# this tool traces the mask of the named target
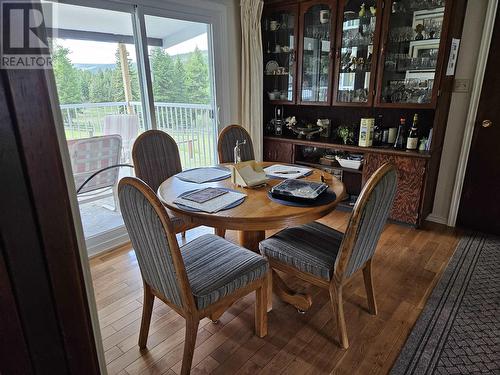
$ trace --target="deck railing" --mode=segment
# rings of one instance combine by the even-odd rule
[[[178,145],[182,163],[183,169],[216,164],[215,151],[217,130],[210,105],[196,104],[174,103],[155,102],[155,116],[158,129],[165,131],[175,139]],[[60,106],[67,139],[77,139],[95,136],[103,135],[104,120],[107,115],[128,113],[128,107],[139,117],[140,132],[145,131],[145,125],[141,102],[107,102],[102,103],[65,104]],[[123,150],[129,154],[129,150]]]

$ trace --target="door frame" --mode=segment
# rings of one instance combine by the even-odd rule
[[[486,66],[488,60],[490,47],[499,0],[489,0],[486,13],[476,68],[473,82],[470,102],[466,120],[461,150],[459,158],[448,218],[447,223],[448,226],[454,227],[456,223],[462,192],[468,161],[476,120],[477,112],[480,100]]]

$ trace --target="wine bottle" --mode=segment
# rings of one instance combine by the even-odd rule
[[[407,150],[416,150],[418,146],[418,114],[415,114],[413,120],[412,126],[410,131],[408,135],[406,146]]]
[[[404,136],[406,124],[406,119],[403,117],[401,117],[400,122],[400,124],[398,128],[396,139],[394,144],[394,148],[397,148],[402,149],[404,146]]]
[[[374,132],[373,145],[375,146],[379,146],[382,144],[383,128],[383,123],[382,114],[379,114],[375,122]]]

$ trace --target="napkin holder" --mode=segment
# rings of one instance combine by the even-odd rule
[[[259,186],[265,184],[269,179],[267,178],[266,173],[261,166],[257,164],[253,159],[252,161],[240,162],[234,165],[230,165],[231,171],[231,182],[236,185],[242,187],[247,187],[249,188]]]

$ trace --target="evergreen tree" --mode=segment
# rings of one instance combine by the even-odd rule
[[[155,101],[160,102],[169,102],[174,99],[172,92],[174,72],[174,62],[171,56],[162,49],[160,48],[154,48],[151,52],[150,62],[151,64],[153,87],[153,92]]]
[[[114,93],[113,82],[114,74],[115,70],[107,69],[106,70],[102,70],[93,75],[89,88],[89,92],[90,102],[96,103],[105,102],[114,102]]]
[[[60,104],[72,104],[81,102],[80,77],[78,69],[74,68],[68,56],[71,50],[55,44],[53,51],[52,59],[53,67]]]
[[[208,73],[208,65],[205,60],[201,51],[196,47],[186,64],[186,89],[190,103],[204,104],[208,104],[210,100],[210,87]]]
[[[86,103],[90,102],[90,88],[91,82],[93,78],[93,74],[90,71],[77,69],[77,73],[79,74],[81,99],[82,103]]]
[[[174,71],[170,93],[172,98],[172,102],[179,103],[185,103],[188,101],[186,87],[186,71],[184,65],[178,56],[175,61]]]

